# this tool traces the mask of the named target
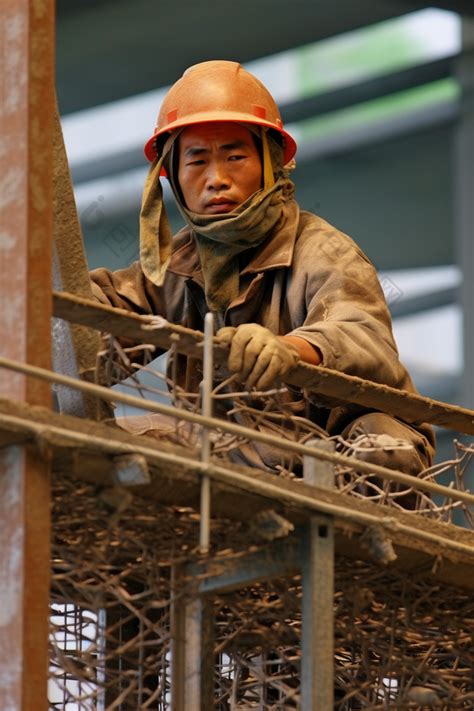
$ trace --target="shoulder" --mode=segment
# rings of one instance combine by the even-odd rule
[[[321,217],[310,212],[301,210],[295,253],[306,258],[313,256],[326,261],[339,264],[347,259],[355,259],[360,260],[368,265],[373,266],[370,260],[352,238],[329,223]]]

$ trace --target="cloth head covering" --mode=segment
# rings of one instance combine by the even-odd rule
[[[163,283],[165,272],[171,257],[172,233],[166,216],[159,177],[164,159],[176,202],[183,217],[193,232],[202,270],[207,304],[211,311],[222,312],[239,293],[239,255],[245,251],[258,246],[266,239],[279,220],[284,217],[286,203],[293,198],[294,187],[283,165],[283,152],[281,146],[269,136],[263,128],[259,130],[262,143],[263,187],[233,211],[225,214],[211,215],[193,213],[184,205],[174,168],[177,163],[173,158],[178,132],[174,133],[165,144],[160,158],[152,164],[145,186],[140,217],[140,258],[143,271],[146,277],[159,286]]]

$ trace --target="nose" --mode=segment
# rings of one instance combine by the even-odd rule
[[[231,181],[224,161],[211,161],[208,166],[206,186],[207,189],[213,192],[217,192],[228,189],[230,186]]]

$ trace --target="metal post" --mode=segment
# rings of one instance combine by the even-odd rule
[[[473,407],[474,403],[474,311],[472,307],[474,300],[474,285],[472,271],[474,267],[474,177],[473,173],[474,155],[474,19],[465,17],[463,21],[463,50],[456,62],[457,75],[461,85],[461,94],[459,120],[455,128],[454,156],[455,178],[455,210],[458,263],[462,272],[462,282],[460,292],[463,317],[464,365],[462,387],[460,393],[464,406]]]
[[[332,516],[315,514],[308,525],[303,553],[302,570],[303,597],[302,608],[301,710],[303,711],[333,711],[334,703],[334,615],[333,611],[334,597],[334,526]],[[332,464],[308,457],[304,457],[304,483],[323,488],[330,488],[334,486],[334,474]],[[333,442],[313,441],[313,446],[323,449],[333,449]]]
[[[0,339],[2,355],[50,369],[52,186],[52,136],[54,53],[54,3],[50,0],[0,0],[0,27],[2,66],[0,89],[0,299],[1,306]],[[0,451],[0,706],[4,711],[46,711],[47,707],[50,499],[48,455],[32,445],[8,447]],[[49,384],[0,369],[0,390],[5,397],[45,406],[50,404]]]
[[[183,569],[176,569],[173,588],[175,599],[172,610],[172,711],[206,711],[213,707],[214,685],[214,646],[212,602],[208,597],[199,594],[196,586],[190,587],[190,581],[183,575]],[[202,411],[204,416],[212,416],[213,356],[214,316],[209,313],[205,316],[202,394]],[[210,534],[211,479],[204,473],[201,480],[200,505],[200,533],[199,548],[202,555],[209,552]],[[201,460],[205,464],[210,462],[210,430],[206,427],[202,429]]]
[[[455,127],[454,153],[455,219],[457,262],[462,272],[462,280],[460,288],[460,305],[462,310],[464,366],[462,370],[461,386],[459,394],[459,400],[461,404],[470,408],[474,407],[474,282],[473,278],[474,260],[474,176],[473,172],[474,158],[474,19],[466,17],[462,19],[463,29],[463,50],[456,62],[457,75],[461,86],[461,94],[459,120]],[[466,486],[471,489],[474,485],[474,474],[467,472]]]
[[[207,711],[213,708],[214,698],[214,637],[212,603],[208,596],[199,595],[198,590],[185,590],[189,585],[189,579],[184,578],[182,569],[175,569],[174,574],[173,594],[175,598],[172,607],[172,642],[171,683],[172,711]]]
[[[182,572],[181,567],[176,565],[172,570],[172,594],[173,596],[171,604],[171,711],[185,711],[185,643],[186,617],[185,602],[182,596]]]

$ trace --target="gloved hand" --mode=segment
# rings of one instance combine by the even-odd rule
[[[274,383],[275,379],[283,377],[300,359],[298,352],[291,344],[285,342],[276,336],[268,329],[257,324],[252,323],[241,325],[237,327],[224,327],[218,331],[217,336],[223,342],[231,345],[228,360],[228,368],[231,372],[238,373],[242,382],[245,382],[248,388],[255,387],[260,390],[269,389]]]

